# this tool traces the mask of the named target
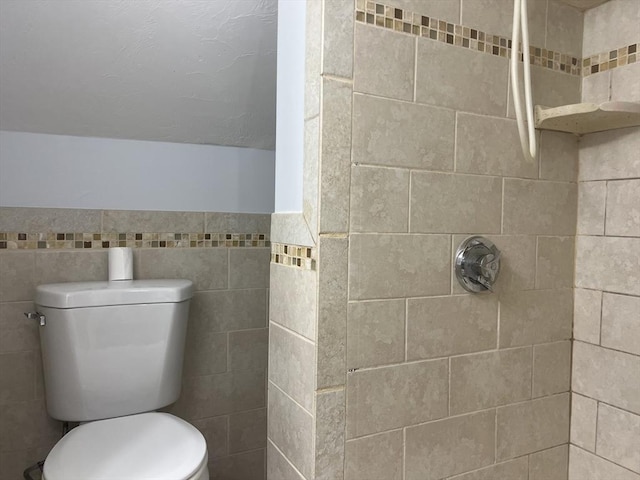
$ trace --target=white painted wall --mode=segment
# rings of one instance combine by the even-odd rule
[[[305,69],[305,24],[306,2],[297,0],[278,0],[277,78],[276,139],[275,212],[301,212],[303,205],[303,187],[304,91]]]
[[[0,131],[0,206],[185,211],[211,211],[257,213],[271,213],[273,209],[274,187],[274,151],[243,148],[144,141],[81,137]]]

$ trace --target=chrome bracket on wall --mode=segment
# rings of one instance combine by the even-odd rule
[[[457,279],[464,289],[473,293],[477,293],[489,291],[493,291],[493,285],[497,279],[500,267],[500,259],[501,253],[498,249],[492,242],[485,238],[480,236],[476,236],[465,239],[460,245],[457,250],[455,258],[455,270]]]

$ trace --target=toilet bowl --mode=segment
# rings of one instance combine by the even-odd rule
[[[54,419],[81,423],[57,443],[46,458],[43,469],[43,480],[209,480],[206,440],[196,428],[178,417],[154,411],[176,402],[180,394],[187,320],[193,285],[189,280],[139,280],[110,282],[88,282],[42,285],[36,288],[36,317],[40,319],[40,330],[47,411]]]

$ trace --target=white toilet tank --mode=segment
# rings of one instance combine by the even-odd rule
[[[122,416],[155,410],[175,402],[180,394],[185,340],[190,298],[194,289],[190,280],[135,280],[131,281],[64,283],[37,286],[35,301],[38,312],[46,316],[45,325],[40,327],[47,410],[53,418],[66,421],[88,421]]]

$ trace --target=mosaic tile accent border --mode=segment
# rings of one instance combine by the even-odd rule
[[[512,44],[510,38],[489,34],[479,30],[433,18],[369,0],[356,0],[356,21],[392,30],[426,38],[443,43],[470,49],[479,52],[507,58],[511,58]],[[586,75],[637,62],[637,43],[622,48],[583,59],[555,51],[533,46],[529,48],[530,63],[536,66],[577,76]],[[520,62],[524,59],[519,46]]]
[[[304,270],[316,270],[317,265],[316,252],[316,248],[276,243],[272,243],[271,248],[271,263],[279,264],[292,267],[300,268]]]
[[[113,247],[150,248],[208,248],[225,247],[229,248],[242,247],[270,247],[269,235],[257,233],[244,234],[230,233],[70,233],[30,233],[0,232],[0,249],[101,249]]]

